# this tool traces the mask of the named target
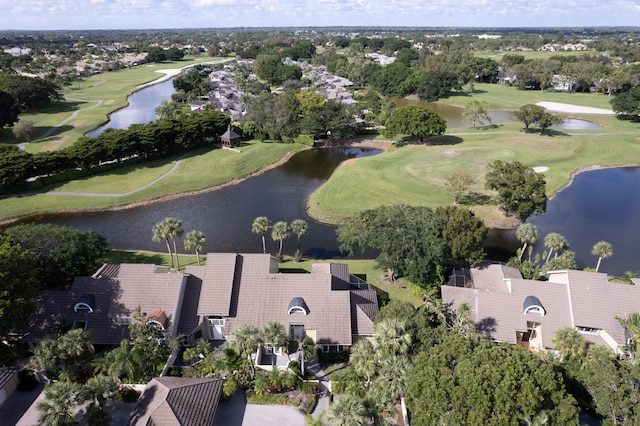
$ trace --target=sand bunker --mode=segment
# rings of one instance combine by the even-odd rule
[[[535,166],[537,167],[533,167],[533,169],[536,173],[540,173],[545,172],[549,170],[549,167],[545,166]]]
[[[537,102],[536,104],[545,108],[551,111],[568,113],[579,114],[591,114],[612,115],[616,114],[612,110],[599,108],[587,107],[567,104],[554,102]]]

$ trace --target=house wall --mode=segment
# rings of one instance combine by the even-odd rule
[[[7,383],[0,391],[0,407],[15,391],[19,383],[19,379],[17,373],[7,382]]]

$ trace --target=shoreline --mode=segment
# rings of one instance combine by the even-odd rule
[[[277,161],[267,165],[247,175],[235,178],[227,182],[209,187],[193,190],[181,192],[175,192],[151,198],[131,202],[119,205],[87,208],[54,210],[43,212],[36,212],[5,219],[0,220],[0,227],[27,221],[31,218],[47,215],[105,212],[116,211],[121,211],[150,205],[181,198],[215,191],[230,186],[238,184],[248,179],[259,175],[275,168],[287,162],[293,156],[300,150],[295,152],[289,152]]]

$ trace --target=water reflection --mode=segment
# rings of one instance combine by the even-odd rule
[[[464,121],[462,115],[464,108],[446,104],[422,101],[413,99],[399,98],[394,98],[397,107],[409,105],[414,105],[425,106],[434,110],[440,114],[447,122],[447,128],[452,128],[471,127],[471,123]],[[598,123],[572,118],[568,118],[561,124],[553,127],[553,128],[569,130],[582,130],[597,129],[601,127]],[[493,110],[487,111],[491,119],[491,124],[498,124],[502,123],[515,122],[511,111]]]
[[[149,86],[132,94],[128,98],[128,106],[116,111],[109,115],[109,122],[95,130],[88,133],[88,137],[94,137],[101,133],[108,128],[122,129],[126,129],[132,124],[144,124],[156,120],[157,116],[154,109],[163,102],[169,99],[174,92],[173,79]]]
[[[596,267],[597,257],[591,254],[592,246],[599,241],[606,241],[612,244],[614,255],[603,260],[599,271],[613,275],[621,275],[626,271],[640,271],[640,263],[638,257],[640,250],[640,215],[640,168],[613,168],[582,173],[575,176],[571,185],[556,195],[548,204],[546,213],[528,220],[537,226],[540,237],[534,248],[534,253],[542,253],[545,249],[543,241],[546,234],[556,232],[565,236],[569,243],[570,249],[576,253],[576,260],[579,267]],[[490,236],[489,245],[515,250],[519,245],[514,231],[494,230]]]
[[[261,238],[250,231],[253,220],[258,216],[266,216],[274,222],[283,220],[288,222],[301,217],[309,222],[309,231],[301,240],[303,255],[319,258],[332,258],[340,256],[334,226],[318,223],[307,216],[305,208],[306,200],[312,192],[328,179],[335,168],[342,162],[351,158],[375,155],[379,150],[353,148],[311,149],[297,154],[284,165],[236,185],[211,192],[137,208],[115,212],[46,216],[44,222],[73,226],[82,229],[92,229],[111,239],[111,248],[162,251],[165,245],[151,241],[151,227],[166,217],[175,217],[182,220],[185,232],[194,229],[203,231],[207,237],[208,250],[218,252],[255,252],[261,250]],[[296,237],[284,241],[284,253],[294,254]],[[273,253],[277,252],[277,244],[268,235],[267,240],[268,250]],[[178,247],[184,253],[183,247]]]

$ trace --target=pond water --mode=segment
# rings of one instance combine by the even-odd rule
[[[416,105],[429,107],[439,113],[447,122],[447,129],[452,128],[471,127],[471,123],[467,122],[462,118],[463,108],[450,105],[403,98],[401,99],[395,98],[396,105],[399,107],[407,105]],[[552,128],[567,130],[582,130],[597,129],[601,127],[598,123],[572,118],[568,118],[561,124]],[[488,113],[491,118],[491,124],[497,124],[511,122],[515,122],[511,111],[495,110],[489,110]]]
[[[301,247],[305,256],[317,258],[340,258],[334,227],[316,222],[307,216],[305,208],[307,197],[325,181],[342,161],[352,158],[378,154],[377,150],[349,148],[312,149],[299,153],[284,165],[238,184],[215,191],[123,211],[68,215],[44,215],[40,221],[73,226],[82,229],[92,229],[110,238],[113,249],[127,249],[163,251],[164,245],[151,240],[151,226],[167,217],[176,217],[182,220],[185,232],[196,228],[207,234],[209,251],[256,252],[261,250],[261,237],[249,231],[256,216],[268,216],[273,222],[301,218],[309,222],[309,233],[302,237]],[[638,271],[640,267],[636,254],[640,251],[640,194],[640,168],[618,168],[593,171],[576,175],[573,183],[549,201],[546,214],[528,220],[537,226],[541,237],[534,250],[541,253],[544,249],[542,239],[550,232],[559,232],[567,238],[580,267],[595,266],[597,258],[591,254],[592,245],[601,240],[611,242],[614,252],[613,257],[603,260],[600,271],[619,276],[627,270]],[[145,123],[156,119],[155,108],[170,97],[174,90],[171,79],[132,94],[129,98],[129,106],[111,114],[111,122],[89,134],[94,136],[107,128],[125,128],[134,123]],[[514,230],[491,230],[487,242],[492,258],[506,260],[519,246]],[[405,104],[416,103],[434,108],[448,120],[448,127],[469,126],[461,120],[462,108],[434,103],[402,100]],[[563,125],[565,129],[597,128],[598,124],[568,118]],[[496,123],[512,121],[511,112],[491,111],[492,122]],[[284,252],[291,255],[295,250],[295,237],[284,242]],[[267,237],[268,252],[276,253],[278,244]]]
[[[126,129],[132,124],[145,124],[156,120],[157,116],[154,109],[170,98],[174,92],[173,79],[149,86],[132,94],[127,98],[128,102],[128,106],[114,112],[109,115],[109,122],[98,128],[88,133],[87,136],[94,137],[98,135],[108,128],[122,129]]]
[[[640,262],[638,256],[640,249],[640,176],[640,168],[612,168],[581,173],[575,176],[572,184],[556,195],[547,205],[547,212],[540,216],[533,216],[527,221],[537,226],[540,237],[534,248],[534,253],[541,253],[545,250],[543,242],[544,236],[551,232],[561,233],[567,239],[571,250],[576,253],[576,260],[579,267],[596,267],[597,257],[591,254],[592,246],[599,241],[606,241],[612,244],[614,255],[603,260],[599,271],[613,275],[621,275],[626,271],[640,272]],[[514,231],[504,231],[494,230],[490,237],[490,244],[514,251],[519,245]]]
[[[305,207],[307,199],[312,192],[328,179],[335,168],[342,162],[348,159],[378,154],[379,150],[353,148],[332,148],[328,149],[314,149],[298,153],[283,165],[233,186],[226,187],[215,191],[121,211],[67,215],[49,215],[42,218],[45,222],[71,226],[81,229],[93,229],[110,239],[112,248],[161,251],[165,249],[164,243],[152,242],[152,226],[166,217],[176,217],[182,221],[185,232],[195,229],[205,232],[208,243],[207,249],[216,252],[258,252],[262,249],[260,236],[251,232],[252,221],[258,216],[267,216],[273,223],[283,220],[288,222],[300,218],[308,221],[309,232],[301,238],[301,250],[305,256],[317,258],[331,258],[341,256],[336,239],[335,227],[317,222],[307,216]],[[295,251],[296,240],[295,236],[284,241],[284,253],[292,255]],[[267,234],[267,250],[276,254],[279,245]],[[177,247],[184,253],[183,247]]]

